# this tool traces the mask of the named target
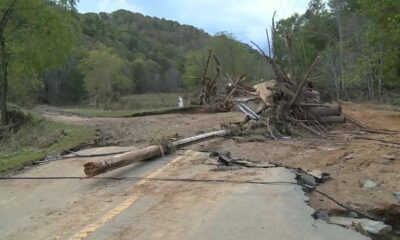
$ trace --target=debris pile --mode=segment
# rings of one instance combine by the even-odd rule
[[[238,133],[259,133],[266,137],[274,139],[283,138],[294,133],[294,129],[299,127],[322,137],[325,137],[327,132],[326,125],[333,123],[341,123],[346,120],[338,103],[328,104],[321,102],[320,93],[314,89],[311,81],[309,81],[309,76],[313,68],[320,62],[321,58],[317,57],[303,77],[301,81],[295,81],[286,74],[276,62],[275,60],[267,55],[256,45],[268,63],[271,65],[275,75],[275,79],[257,84],[253,86],[246,85],[246,77],[242,76],[234,78],[226,74],[225,78],[221,76],[221,69],[218,59],[210,50],[205,68],[203,72],[202,83],[202,89],[200,95],[200,104],[205,105],[216,111],[228,111],[233,110],[237,107],[246,114],[246,119],[238,125],[239,131],[232,131]],[[212,55],[218,69],[214,77],[207,77],[207,70]],[[217,79],[223,80],[228,83],[224,89],[217,88]]]
[[[221,75],[221,69],[220,63],[217,57],[209,50],[207,59],[206,64],[203,71],[202,80],[202,86],[199,98],[199,105],[206,106],[212,111],[225,112],[230,111],[235,105],[235,99],[239,97],[244,98],[248,98],[252,99],[257,98],[258,94],[254,88],[245,84],[246,76],[232,77],[227,74],[225,76]],[[207,75],[209,68],[211,56],[215,62],[216,68],[215,75],[211,77]],[[218,88],[217,84],[220,80],[221,83],[222,81],[226,82],[225,89]]]

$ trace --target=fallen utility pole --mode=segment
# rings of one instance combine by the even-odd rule
[[[218,130],[220,131],[216,131],[202,134],[186,138],[172,142],[172,146],[175,148],[180,148],[189,145],[212,138],[217,137],[221,137],[226,136],[231,132],[228,130]]]
[[[169,152],[168,146],[158,145],[154,145],[121,154],[116,155],[110,159],[99,161],[93,162],[89,162],[84,165],[84,171],[87,176],[91,177],[125,166],[129,165],[136,162],[148,160],[155,158],[160,157]],[[186,138],[172,142],[171,145],[172,149],[177,149],[193,144],[210,139],[211,138],[227,136],[231,132],[228,130],[220,130]]]

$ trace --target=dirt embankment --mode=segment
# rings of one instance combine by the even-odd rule
[[[233,157],[249,159],[254,161],[278,163],[289,166],[312,170],[316,169],[329,173],[332,179],[318,187],[319,190],[333,197],[340,202],[354,208],[378,217],[383,217],[389,220],[394,225],[400,225],[400,200],[393,194],[400,191],[400,132],[395,134],[374,134],[360,131],[351,124],[347,123],[342,125],[331,127],[329,139],[311,138],[294,138],[284,141],[250,142],[239,143],[232,140],[219,139],[204,144],[200,144],[195,147],[202,150],[208,149],[230,151]],[[374,128],[400,131],[400,111],[393,111],[384,107],[368,105],[344,103],[343,108],[345,113]],[[317,193],[312,193],[310,201],[311,206],[316,209],[326,209],[337,214],[347,214],[344,209]],[[365,180],[370,180],[378,185],[369,189],[362,188]],[[376,139],[399,143],[399,145],[370,140],[365,138]]]

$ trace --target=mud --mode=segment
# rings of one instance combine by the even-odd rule
[[[339,126],[330,127],[329,139],[323,139],[316,137],[294,137],[288,140],[257,142],[239,142],[229,139],[216,139],[208,142],[195,145],[189,148],[204,151],[230,151],[233,157],[248,159],[254,161],[275,163],[312,170],[319,170],[329,173],[332,179],[325,183],[318,186],[318,190],[335,197],[336,200],[360,211],[371,214],[392,224],[397,230],[399,226],[400,200],[392,193],[400,191],[400,148],[395,146],[383,145],[376,141],[357,139],[357,137],[367,137],[392,141],[400,143],[400,133],[392,135],[378,134],[373,134],[361,131],[347,123]],[[185,137],[201,132],[219,129],[220,124],[240,121],[244,116],[240,113],[220,113],[204,114],[171,114],[131,118],[85,118],[74,116],[53,115],[47,117],[53,120],[97,128],[101,139],[100,145],[118,145],[122,146],[135,145],[144,145],[150,141],[161,137],[174,138]],[[400,131],[400,112],[392,109],[370,105],[344,103],[343,108],[345,113],[374,128]],[[325,209],[335,214],[345,215],[349,213],[325,197],[313,192],[310,196],[310,205],[315,209]],[[360,183],[365,180],[371,180],[377,183],[377,187],[367,190],[362,188]]]

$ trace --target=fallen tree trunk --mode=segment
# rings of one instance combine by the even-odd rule
[[[346,119],[343,115],[337,115],[339,116],[331,115],[324,116],[318,115],[314,116],[307,116],[301,120],[311,121],[315,121],[321,124],[327,124],[340,123],[344,123]]]
[[[345,117],[342,115],[338,116],[324,116],[320,118],[321,123],[327,124],[334,123],[344,123],[345,121]]]
[[[330,104],[332,105],[328,105],[319,107],[312,108],[312,112],[320,116],[340,116],[342,112],[341,106],[338,104]]]
[[[147,160],[163,156],[165,152],[168,153],[168,146],[156,145],[147,147],[125,153],[117,155],[110,159],[94,162],[89,162],[84,165],[84,172],[88,177],[92,177],[109,171],[129,165],[136,162]],[[228,130],[221,130],[190,137],[176,141],[171,144],[172,148],[179,148],[215,137],[220,137],[228,135],[231,132]]]

